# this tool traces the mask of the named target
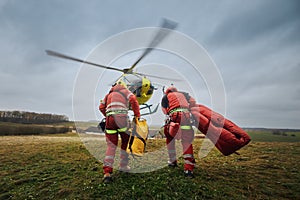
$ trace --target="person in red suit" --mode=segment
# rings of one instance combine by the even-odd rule
[[[109,92],[101,102],[99,108],[101,112],[106,118],[105,131],[106,141],[107,145],[106,152],[103,164],[104,182],[108,183],[112,181],[113,165],[115,157],[116,150],[118,145],[118,135],[122,136],[121,137],[121,143],[120,158],[119,171],[128,171],[131,169],[128,165],[128,154],[126,151],[129,139],[128,126],[129,128],[129,119],[127,114],[129,107],[133,110],[134,117],[138,119],[140,117],[139,104],[134,94],[128,90],[123,82],[120,81],[113,85]]]
[[[166,137],[166,141],[168,152],[169,159],[168,166],[173,167],[177,166],[176,152],[175,145],[175,139],[181,139],[182,149],[183,147],[184,168],[184,172],[185,176],[192,178],[194,177],[193,171],[195,163],[195,160],[193,154],[193,148],[192,144],[194,137],[194,132],[192,128],[190,109],[196,105],[195,99],[187,93],[183,92],[179,92],[175,87],[171,86],[166,90],[161,102],[162,110],[164,114],[168,115],[168,119],[164,127],[164,133]]]

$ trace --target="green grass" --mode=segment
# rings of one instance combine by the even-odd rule
[[[267,142],[300,142],[300,132],[284,132],[285,135],[276,135],[271,132],[273,131],[248,131],[249,134],[252,140],[252,141]]]
[[[202,159],[196,158],[195,179],[187,179],[182,175],[183,162],[182,157],[179,161],[179,167],[174,169],[164,168],[151,172],[134,174],[114,173],[114,183],[106,185],[102,181],[102,164],[95,159],[86,149],[76,134],[61,134],[59,135],[25,136],[0,136],[0,153],[1,157],[0,164],[0,199],[297,199],[300,195],[299,181],[300,177],[298,161],[300,160],[300,142],[291,143],[285,142],[261,142],[253,141],[238,152],[242,155],[223,156],[215,149]],[[150,151],[164,144],[164,140],[148,140],[148,150]],[[194,140],[195,154],[197,156],[202,140]]]

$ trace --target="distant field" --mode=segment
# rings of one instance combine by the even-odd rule
[[[0,135],[27,135],[44,134],[48,134],[65,133],[70,131],[70,127],[74,127],[74,123],[72,122],[57,123],[51,124],[24,124],[18,123],[4,122],[0,122]]]
[[[32,136],[0,136],[0,176],[1,180],[0,187],[0,199],[299,199],[300,193],[300,169],[299,165],[300,155],[300,142],[257,142],[255,133],[249,133],[254,138],[251,143],[239,151],[240,155],[223,156],[215,149],[204,158],[196,160],[195,178],[191,180],[184,178],[182,174],[183,162],[180,158],[179,168],[173,169],[166,167],[149,173],[127,174],[116,172],[114,176],[115,180],[111,185],[102,184],[102,164],[95,159],[86,149],[77,134],[63,134]],[[148,151],[165,144],[163,139],[157,140],[148,140]],[[194,140],[195,155],[197,155],[203,139]],[[269,141],[274,141],[273,135],[265,135],[260,140],[270,136]],[[290,136],[294,139],[299,139],[298,136]],[[288,136],[280,136],[280,141],[283,141],[282,137]]]

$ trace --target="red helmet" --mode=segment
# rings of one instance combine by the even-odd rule
[[[167,94],[171,92],[178,92],[177,88],[173,86],[172,86],[168,88],[167,89],[165,92],[165,94]]]

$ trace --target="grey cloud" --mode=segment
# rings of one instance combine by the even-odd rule
[[[244,45],[254,40],[259,39],[259,37],[267,37],[272,34],[279,29],[286,29],[290,26],[297,26],[297,29],[295,31],[299,32],[300,14],[300,5],[299,1],[284,1],[279,0],[275,1],[254,1],[247,3],[239,1],[234,3],[227,11],[232,13],[226,17],[219,22],[215,29],[213,34],[208,38],[208,43],[219,47],[221,45],[233,46],[236,45]],[[299,38],[299,35],[294,35],[294,37]]]
[[[20,1],[0,1],[0,44],[0,79],[1,109],[20,109],[44,112],[67,113],[71,118],[72,114],[72,94],[73,84],[80,64],[47,56],[43,50],[51,49],[77,57],[84,58],[101,42],[113,35],[130,29],[148,26],[157,26],[162,16],[180,22],[177,30],[190,36],[198,42],[203,44],[219,68],[225,85],[228,101],[227,116],[242,126],[299,127],[299,115],[300,81],[298,77],[300,65],[299,52],[300,14],[299,1],[290,0],[286,1],[275,0],[255,1],[188,1],[183,3],[179,1],[84,1],[80,0],[70,1],[41,1],[29,0],[25,2]],[[159,52],[154,52],[140,64],[154,63],[167,64],[180,72],[188,63]],[[200,102],[210,103],[210,99],[202,79],[199,83]],[[138,53],[113,63],[120,67],[132,63]],[[115,78],[115,74],[106,72],[108,81]],[[96,94],[102,97],[106,91],[100,91],[100,85]],[[152,72],[141,67],[141,71]],[[103,51],[101,56],[106,56]],[[184,71],[184,75],[189,73]]]

